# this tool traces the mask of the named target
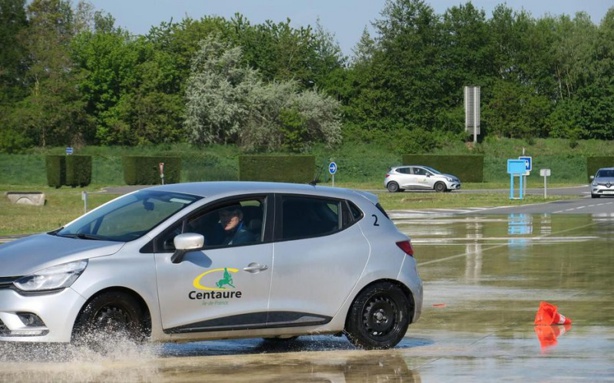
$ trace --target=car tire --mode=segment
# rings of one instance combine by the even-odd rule
[[[387,349],[396,346],[404,337],[410,322],[410,303],[408,298],[399,287],[389,282],[381,282],[366,287],[355,299],[350,308],[348,315],[344,332],[353,345],[362,349]]]
[[[387,186],[388,191],[393,193],[395,192],[399,192],[400,190],[399,186],[397,182],[392,181],[388,183]]]
[[[447,189],[445,183],[441,182],[437,182],[434,186],[434,190],[437,192],[445,192]]]
[[[104,348],[106,344],[112,344],[116,341],[127,340],[137,343],[144,341],[147,335],[148,322],[144,312],[136,298],[127,293],[119,291],[110,291],[98,295],[91,299],[82,309],[77,318],[73,331],[73,339],[75,343],[90,346],[94,348]]]

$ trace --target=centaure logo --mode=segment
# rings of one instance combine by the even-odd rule
[[[188,295],[189,299],[194,300],[211,300],[237,298],[242,298],[242,291],[230,290],[228,289],[236,289],[233,279],[232,274],[237,273],[239,270],[235,268],[230,268],[226,267],[209,270],[197,276],[193,281],[193,287],[196,289],[202,291],[191,291]]]

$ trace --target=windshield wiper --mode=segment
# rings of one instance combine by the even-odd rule
[[[49,232],[46,234],[57,236],[60,231],[64,229],[64,227],[63,226],[59,228]]]
[[[91,240],[105,240],[105,238],[100,236],[90,234],[78,233],[73,233],[69,234],[56,234],[61,237],[72,238],[84,239]]]

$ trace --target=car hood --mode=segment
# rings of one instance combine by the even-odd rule
[[[593,180],[601,184],[608,184],[606,183],[614,184],[614,177],[598,177]]]
[[[72,261],[110,255],[118,252],[125,243],[60,237],[48,234],[37,234],[0,245],[0,276],[6,277],[27,275],[45,268],[55,265]]]

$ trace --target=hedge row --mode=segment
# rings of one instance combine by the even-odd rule
[[[322,175],[317,173],[315,156],[244,155],[239,157],[239,179],[249,181],[264,181],[305,183],[310,182]],[[182,159],[177,156],[127,156],[122,158],[124,182],[129,185],[154,185],[164,183],[181,183]],[[45,158],[48,185],[57,188],[62,186],[81,187],[89,185],[92,180],[92,156],[80,155],[49,155]],[[443,172],[456,175],[464,182],[484,182],[484,155],[455,155],[451,156],[433,155],[407,155],[402,156],[402,163],[430,166]],[[601,167],[614,167],[614,157],[588,157],[586,160],[587,180]],[[162,163],[164,178],[161,177],[160,168]]]
[[[78,186],[83,187],[91,184],[92,174],[92,157],[84,155],[65,156],[63,155],[50,155],[46,157],[46,168],[48,185],[54,187],[58,188],[64,185],[74,187]]]

